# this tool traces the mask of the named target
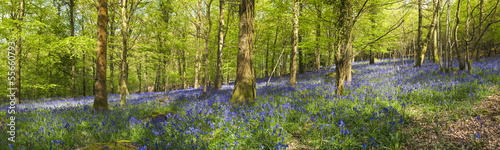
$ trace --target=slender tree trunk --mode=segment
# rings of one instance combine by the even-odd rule
[[[223,56],[224,38],[224,33],[223,33],[225,26],[224,22],[225,4],[225,0],[220,0],[220,5],[219,24],[219,40],[217,52],[217,64],[215,82],[215,89],[221,89],[222,87],[222,82],[223,78],[222,71],[223,59],[222,61]]]
[[[256,96],[256,88],[254,71],[253,66],[252,57],[254,42],[254,22],[255,4],[255,0],[241,0],[239,8],[240,23],[239,28],[239,45],[237,62],[236,81],[234,87],[233,94],[230,102],[241,104],[239,105],[253,104]]]
[[[331,67],[333,63],[332,54],[332,53],[334,50],[333,44],[334,45],[331,41],[329,44],[329,47],[327,47],[331,50],[328,50],[328,55],[327,66],[330,67]],[[332,33],[331,28],[328,28],[328,37],[331,37],[329,38],[333,37],[331,31]]]
[[[107,0],[98,0],[99,9],[98,14],[98,26],[97,49],[97,62],[96,66],[97,70],[97,76],[95,84],[95,90],[97,94],[95,96],[93,107],[94,110],[100,112],[108,110],[108,105],[106,87],[106,67],[107,35],[107,30],[108,26],[107,24],[108,20],[107,11]]]
[[[279,30],[280,19],[278,15],[278,22],[276,26],[275,38],[274,40],[273,49],[277,48],[277,41]],[[275,62],[275,52],[273,52],[272,62]],[[277,72],[273,75],[272,73],[271,76],[276,76],[278,73]],[[276,67],[276,64],[275,65]]]
[[[484,0],[480,0],[480,5],[479,3],[480,7],[479,5],[480,9],[479,18],[479,24],[478,26],[479,30],[477,31],[481,32],[482,31],[483,15],[483,10]],[[480,49],[478,48],[475,49],[476,53],[476,61],[479,61],[480,57]],[[489,57],[489,54],[488,55]]]
[[[465,28],[466,36],[465,45],[466,53],[465,57],[466,57],[467,70],[471,72],[472,72],[471,60],[469,56],[470,56],[469,47],[469,43],[471,40],[469,36],[469,29],[470,19],[469,21],[470,15],[470,0],[467,0],[467,15]]]
[[[320,60],[321,62],[320,55],[320,43],[319,45],[321,34],[321,22],[318,22],[316,28],[316,42],[315,54],[314,52],[315,58],[314,69],[316,72],[319,71],[320,67]],[[317,13],[318,18],[321,18],[321,6],[318,6]]]
[[[186,62],[187,64],[186,59],[186,53],[184,49],[182,49],[181,51],[182,65],[182,69],[181,67],[182,73],[182,79],[183,89],[186,89],[187,87],[186,69]],[[182,36],[184,40],[186,37],[186,33],[183,33]]]
[[[204,80],[204,84],[203,95],[205,96],[207,95],[207,91],[209,82],[208,71],[208,63],[209,49],[208,47],[210,34],[211,32],[211,27],[212,27],[210,11],[211,11],[211,6],[212,0],[210,0],[206,7],[207,11],[206,20],[208,20],[208,29],[206,33],[205,34],[205,42],[204,46],[205,50],[205,65]]]
[[[194,88],[196,89],[200,87],[199,80],[200,73],[199,73],[201,69],[201,51],[200,44],[197,44],[197,49],[196,53],[195,72],[194,84]],[[200,33],[202,28],[201,27],[202,25],[201,18],[198,18],[198,25],[196,29],[196,33],[197,37],[196,38],[196,42],[199,42]],[[202,16],[201,11],[202,7],[201,5],[201,1],[199,1],[198,4],[198,12],[197,12],[199,17],[201,17]]]
[[[160,72],[161,68],[159,64],[157,65],[156,66],[156,73],[154,85],[154,92],[158,92],[159,87],[160,83],[160,77],[161,79],[160,75],[161,71]]]
[[[115,35],[114,18],[115,13],[114,12],[114,6],[113,6],[112,7],[112,11],[110,19],[110,36],[109,40],[111,53],[109,54],[110,58],[110,78],[110,83],[111,89],[110,94],[114,94],[115,93],[114,78],[114,52],[113,54],[114,48],[114,43],[113,39]],[[112,4],[113,5],[113,2]]]
[[[141,93],[142,91],[141,92],[142,86],[142,81],[141,74],[142,64],[141,62],[137,68],[137,75],[139,82],[139,88],[138,92]]]
[[[418,0],[418,21],[417,38],[417,51],[419,54],[414,56],[416,57],[415,61],[415,66],[420,67],[421,65],[421,63],[419,62],[423,61],[423,58],[420,57],[420,54],[424,54],[426,52],[422,50],[425,48],[423,47],[424,43],[424,42],[422,39],[422,21],[423,17],[422,13],[422,0]]]
[[[34,82],[33,86],[34,84],[33,91],[33,98],[36,99],[38,98],[36,94],[36,90],[37,86],[36,88],[37,85],[38,75],[39,59],[39,52],[40,50],[38,49],[36,57],[36,61],[35,76]]]
[[[352,48],[352,41],[349,41],[346,48],[351,54],[349,54],[349,58],[345,58],[349,60],[347,60],[346,70],[345,75],[346,73],[346,80],[348,83],[346,84],[349,84],[352,80],[352,62],[354,62],[354,58]]]
[[[75,75],[76,75],[75,71],[76,57],[75,53],[75,49],[72,47],[73,50],[72,51],[74,56],[71,57],[72,63],[71,69],[72,73],[72,98],[75,98],[76,88]],[[75,3],[74,5],[74,0],[70,0],[69,6],[70,8],[70,36],[74,37],[75,36],[74,29],[75,24],[74,23],[74,9]]]
[[[439,30],[437,30],[437,26],[434,29],[432,33],[433,33],[433,58],[434,63],[440,63],[440,60],[438,50],[438,34]],[[438,9],[437,13],[436,11],[436,16],[435,21],[434,19],[436,25],[439,23],[439,20],[437,16],[439,13],[439,8],[441,7],[440,2],[442,0],[436,0],[439,2],[435,2],[435,0],[434,1],[434,9]]]
[[[371,8],[373,9],[370,9],[370,13],[374,16],[371,16],[369,19],[371,22],[372,23],[371,28],[374,32],[375,31],[377,26],[376,27],[376,23],[375,16],[377,15],[377,11],[376,13],[375,8]],[[375,64],[375,55],[373,51],[374,47],[375,46],[370,46],[369,59],[369,64]],[[375,37],[375,33],[372,33],[372,36]]]
[[[287,74],[287,69],[286,67],[288,55],[286,51],[284,53],[285,58],[284,56],[283,59],[281,62],[282,62],[281,64],[280,79]],[[285,40],[284,39],[283,46],[284,47],[286,47],[285,43],[286,44]],[[286,29],[284,33],[286,34]],[[286,37],[285,35],[284,37]]]
[[[169,71],[169,66],[168,68],[167,63],[168,59],[167,56],[164,56],[163,67],[165,70],[163,71],[166,77],[161,78],[163,79],[163,84],[164,86],[163,91],[166,92],[167,92],[168,88]],[[172,53],[170,51],[169,54],[166,55],[169,55]],[[168,50],[171,51],[171,50],[172,49]]]
[[[92,58],[92,63],[93,67],[92,68],[93,72],[94,82],[97,82],[97,77],[96,70],[97,66],[95,58]],[[94,95],[95,97],[96,93],[96,87],[95,85],[91,87],[94,89],[92,89],[93,93],[92,95]]]
[[[122,43],[122,51],[120,73],[120,92],[121,98],[120,105],[126,105],[126,97],[128,92],[127,81],[128,72],[127,57],[128,46],[127,43],[128,25],[129,19],[128,21],[127,4],[127,0],[121,0],[121,23]]]
[[[82,61],[83,65],[83,69],[82,70],[83,74],[86,74],[86,62],[85,64],[86,58],[86,54],[87,53],[83,52]],[[86,83],[87,85],[86,80],[86,78],[81,78],[83,79],[82,82],[83,88],[82,86],[83,90],[83,95],[85,98],[86,94]]]
[[[458,29],[460,21],[460,16],[459,18],[460,12],[460,6],[461,0],[458,0],[457,4],[456,17],[456,22],[454,34],[455,43],[455,47],[457,55],[457,59],[459,63],[459,68],[460,70],[464,70],[465,68],[465,63],[463,59],[462,60],[461,55],[459,47],[458,33]]]
[[[15,42],[15,59],[16,57],[15,64],[15,82],[15,88],[16,86],[15,93],[15,103],[20,105],[21,101],[21,63],[22,45],[22,41],[21,37],[22,31],[22,23],[24,15],[24,9],[25,7],[24,0],[20,0],[18,11],[18,15],[16,19],[20,22],[15,23],[16,28],[18,32],[17,38]]]
[[[265,72],[264,76],[266,77],[270,76],[269,73],[268,63],[269,57],[269,41],[271,40],[267,40],[266,49],[265,64]]]
[[[299,5],[300,1],[298,0],[294,0],[293,9],[293,32],[292,47],[290,57],[290,79],[289,83],[291,86],[295,86],[296,82],[296,74],[297,70],[296,60],[296,56],[298,45],[298,37],[299,21],[298,17],[299,13]]]
[[[446,27],[446,37],[445,39],[447,44],[446,45],[445,60],[444,67],[446,72],[451,71],[449,70],[453,68],[452,67],[450,63],[451,53],[452,46],[451,41],[451,31],[450,16],[451,18],[450,11],[451,13],[450,4],[451,6],[450,2],[448,2],[447,6],[447,10]]]

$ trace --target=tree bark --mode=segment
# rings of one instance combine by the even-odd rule
[[[320,60],[321,62],[320,55],[320,43],[319,45],[321,34],[321,24],[322,23],[318,22],[316,28],[316,44],[315,53],[314,51],[315,58],[314,69],[316,72],[319,71],[320,67]],[[321,6],[318,6],[317,13],[318,18],[321,18]]]
[[[127,62],[127,53],[128,49],[127,45],[128,31],[128,25],[129,19],[127,11],[127,0],[121,0],[121,23],[122,43],[122,49],[120,73],[120,94],[121,96],[120,105],[126,105],[126,96],[128,95],[127,78],[128,71]]]
[[[461,0],[458,0],[457,4],[456,17],[456,22],[454,34],[455,46],[456,51],[457,55],[457,59],[459,63],[459,68],[460,70],[464,70],[465,68],[465,63],[463,59],[462,60],[461,55],[459,47],[458,33],[458,29],[460,21],[460,16],[459,18],[460,12],[460,4]]]
[[[439,7],[435,7],[434,9],[432,18],[426,38],[427,39],[422,40],[422,0],[419,0],[419,21],[418,34],[419,40],[418,38],[419,43],[418,54],[416,65],[416,67],[421,67],[424,61],[425,57],[425,52],[428,51],[428,47],[427,43],[430,38],[431,40],[432,34],[435,28],[436,19],[438,18]],[[441,0],[437,0],[437,6],[441,6],[440,5]]]
[[[107,0],[98,0],[98,22],[97,20],[98,26],[97,49],[97,76],[95,84],[95,88],[96,93],[94,101],[93,108],[96,112],[108,111],[108,105],[106,87],[106,69],[107,37],[107,29],[108,25],[107,24],[108,20],[107,11]]]
[[[297,48],[298,56],[298,71],[301,75],[302,74],[305,72],[305,66],[306,64],[304,58],[306,54],[303,53],[303,48]],[[302,16],[302,12],[303,6],[301,2],[300,4],[300,0],[298,0],[299,2],[299,7],[298,14],[300,18]],[[297,46],[298,44],[298,43],[302,43],[303,39],[302,34],[298,34],[298,41]],[[298,27],[298,22],[297,25]]]
[[[222,71],[223,55],[224,37],[224,33],[223,33],[225,25],[224,22],[225,4],[225,0],[220,0],[220,4],[219,25],[219,31],[218,35],[219,39],[217,53],[217,63],[216,70],[215,85],[215,89],[221,89],[222,87]]]
[[[351,1],[347,0],[342,0],[340,6],[340,10],[339,23],[337,24],[339,29],[339,33],[337,39],[337,43],[338,47],[336,50],[335,62],[336,66],[336,88],[337,86],[336,93],[338,95],[342,95],[344,91],[344,85],[346,80],[348,76],[348,69],[351,62],[352,52],[351,46],[352,38],[351,33],[353,24],[351,16],[353,14],[352,5]]]
[[[209,82],[208,71],[208,62],[209,50],[208,46],[209,42],[209,38],[211,31],[212,24],[211,21],[211,16],[210,14],[211,10],[211,6],[212,0],[209,0],[209,1],[206,7],[207,11],[206,20],[208,20],[208,28],[205,34],[205,42],[204,46],[205,50],[205,63],[204,80],[204,85],[203,94],[201,95],[205,96],[207,95],[207,91]]]
[[[38,75],[39,59],[39,53],[40,49],[39,48],[36,56],[36,61],[35,76],[34,82],[33,86],[34,84],[33,91],[33,98],[36,99],[38,98],[36,94],[36,90],[37,86],[36,88],[37,85]]]
[[[296,77],[297,67],[296,60],[296,56],[298,45],[298,35],[299,23],[298,19],[299,11],[299,0],[294,0],[293,9],[293,32],[292,47],[290,57],[290,79],[289,83],[291,86],[295,86],[296,82]]]
[[[196,89],[200,87],[199,80],[200,73],[201,67],[201,51],[200,44],[196,44],[199,46],[197,46],[195,67],[195,73],[194,84],[194,88]],[[201,13],[202,6],[201,5],[201,1],[199,1],[198,4],[198,12],[197,10],[198,16],[198,25],[196,28],[196,42],[199,42],[200,33],[202,28],[201,29],[202,24],[201,19],[202,14]]]
[[[76,76],[75,70],[76,58],[75,49],[71,46],[73,54],[72,54],[73,56],[71,57],[72,63],[71,67],[72,75],[72,98],[75,98],[76,88],[75,76]],[[69,6],[70,8],[70,36],[73,37],[75,36],[74,29],[75,24],[74,23],[74,9],[75,3],[74,5],[74,0],[70,0]]]
[[[418,55],[414,55],[416,56],[415,62],[415,66],[420,67],[421,65],[421,63],[420,62],[424,60],[420,57],[420,54],[422,54],[426,52],[422,50],[425,48],[423,48],[424,42],[422,39],[422,18],[423,20],[422,11],[422,0],[418,0],[418,21],[417,38],[417,51]]]
[[[470,16],[470,0],[467,0],[467,13],[465,29],[466,35],[465,45],[466,53],[465,57],[466,57],[467,70],[471,72],[472,72],[471,60],[469,56],[470,56],[469,49],[469,43],[471,40],[469,36],[469,32]]]
[[[437,27],[435,27],[432,33],[433,33],[433,59],[434,63],[440,63],[440,60],[438,52],[438,32]],[[440,2],[442,0],[436,0],[438,1],[437,4],[434,0],[434,9],[439,9],[441,7]],[[437,16],[436,17],[435,21],[434,19],[436,25],[438,24],[438,20],[439,20]],[[436,15],[438,15],[440,13],[436,12],[437,13]]]
[[[279,15],[278,18],[278,22],[276,26],[275,38],[274,40],[273,49],[277,48],[277,39],[278,37],[280,20]],[[275,52],[273,52],[272,62],[275,62]],[[271,74],[271,76],[275,76],[279,73],[276,72],[275,74]],[[277,66],[277,64],[276,64],[273,66]]]
[[[109,40],[111,53],[109,54],[110,58],[110,78],[110,90],[111,88],[110,94],[114,94],[115,93],[114,78],[114,53],[111,51],[114,51],[113,39],[115,35],[115,31],[114,16],[114,7],[112,2],[112,12],[110,18],[110,36],[111,38]]]
[[[480,4],[479,8],[480,6],[479,23],[478,28],[480,29],[477,31],[481,32],[482,31],[483,15],[483,10],[484,0],[480,0],[480,2],[479,6]],[[475,49],[476,53],[476,61],[479,61],[480,57],[480,49],[478,48]],[[489,54],[488,55],[489,57]]]
[[[239,8],[240,23],[239,26],[239,43],[237,63],[236,80],[234,87],[233,94],[230,102],[236,103],[242,105],[249,104],[253,104],[256,96],[256,88],[252,57],[254,41],[254,22],[255,4],[255,0],[241,0]]]
[[[15,103],[20,105],[21,101],[21,63],[22,45],[22,41],[21,37],[22,31],[22,23],[24,15],[24,11],[25,7],[24,0],[20,0],[19,3],[18,15],[16,19],[20,22],[15,23],[16,28],[18,32],[17,38],[15,42],[15,76],[15,88],[16,86],[15,93]]]

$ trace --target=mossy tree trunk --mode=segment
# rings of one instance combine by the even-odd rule
[[[252,59],[254,40],[254,24],[255,2],[254,0],[241,0],[239,7],[239,15],[240,19],[239,28],[239,40],[237,62],[236,79],[235,83],[232,97],[231,102],[235,104],[245,105],[254,103],[254,100],[256,96],[256,89],[255,78]]]
[[[338,30],[337,45],[337,49],[335,50],[336,80],[336,88],[337,86],[336,93],[338,95],[342,95],[344,91],[344,86],[347,79],[351,63],[352,55],[351,42],[352,44],[352,28],[354,24],[352,17],[353,13],[352,2],[348,0],[342,0],[340,6],[339,4],[340,9],[340,13],[338,26]]]

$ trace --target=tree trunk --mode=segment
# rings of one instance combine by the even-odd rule
[[[86,74],[86,62],[85,64],[86,58],[86,54],[87,53],[83,52],[82,61],[83,65],[83,69],[82,70],[83,74]],[[83,79],[82,82],[83,88],[82,86],[83,90],[82,88],[83,92],[83,95],[85,98],[86,94],[86,78],[81,78]]]
[[[265,72],[264,76],[266,77],[270,76],[269,73],[268,65],[269,55],[269,41],[271,40],[267,40],[266,49],[265,64]]]
[[[274,40],[273,49],[277,48],[277,41],[279,30],[280,19],[278,15],[278,22],[276,26],[275,38]],[[273,57],[272,62],[275,62],[275,52],[273,52]],[[273,75],[272,73],[271,76],[276,76],[278,73],[277,72]],[[273,66],[277,66],[276,64]]]
[[[469,29],[470,7],[470,0],[467,0],[467,11],[466,26],[465,24],[466,30],[465,28],[466,36],[465,44],[466,54],[466,58],[467,70],[470,72],[472,72],[471,60],[470,58],[469,47],[469,43],[471,40],[469,36]]]
[[[141,71],[142,67],[142,63],[139,63],[139,65],[137,69],[137,75],[139,82],[139,88],[138,93],[141,93],[142,86]]]
[[[76,56],[75,49],[72,47],[73,56],[71,57],[72,63],[71,69],[72,73],[72,98],[75,98],[76,86],[75,77],[76,73],[75,72]],[[74,9],[75,3],[74,5],[74,0],[70,0],[69,6],[70,8],[70,36],[74,37],[75,36],[74,29],[75,24],[74,23]]]
[[[299,0],[294,0],[293,9],[293,32],[292,47],[290,57],[290,79],[289,83],[291,86],[295,86],[296,82],[296,75],[297,69],[296,60],[296,56],[298,45],[298,36],[299,22],[298,18],[299,12]]]
[[[223,33],[225,25],[224,24],[224,16],[225,6],[225,2],[224,0],[220,0],[220,5],[219,24],[219,39],[217,53],[217,63],[216,70],[215,85],[215,89],[221,89],[222,87],[222,81],[223,77],[222,72],[222,61],[223,55],[224,37],[224,33]]]
[[[330,67],[331,67],[333,63],[332,54],[333,56],[332,52],[334,51],[334,46],[332,45],[335,45],[331,42],[330,41],[329,46],[330,50],[328,50],[328,55],[327,66]],[[333,37],[332,34],[331,28],[328,28],[328,37]]]
[[[304,58],[306,54],[303,53],[303,48],[299,48],[297,47],[298,57],[298,70],[300,74],[303,74],[305,71],[305,67],[306,63],[305,62],[305,58]],[[299,3],[299,7],[298,14],[300,18],[302,15],[301,11],[302,13],[303,6],[300,0],[297,0],[297,2]],[[298,41],[297,46],[299,44],[298,43],[302,43],[303,39],[302,34],[298,34]],[[298,31],[298,19],[297,17],[297,33]],[[297,64],[297,61],[296,62]]]
[[[21,101],[21,65],[22,43],[21,35],[22,33],[22,26],[21,24],[23,20],[24,14],[24,0],[20,0],[17,19],[20,22],[16,22],[15,25],[18,33],[17,38],[15,42],[15,76],[15,88],[16,86],[15,93],[15,103],[20,105]]]
[[[186,53],[184,49],[183,48],[181,53],[182,63],[182,79],[183,89],[186,89],[187,87],[186,71]],[[183,39],[185,39],[186,35],[184,33],[183,35]]]
[[[336,94],[338,95],[342,95],[344,91],[344,85],[346,80],[348,76],[348,70],[350,66],[352,54],[351,43],[352,39],[351,34],[353,24],[351,16],[353,13],[352,7],[353,7],[351,2],[347,0],[342,0],[340,6],[340,13],[338,27],[340,32],[338,38],[337,37],[338,43],[338,47],[336,50],[335,62],[336,66],[336,87],[337,85]]]
[[[207,95],[207,91],[209,82],[208,71],[208,63],[209,49],[208,47],[210,34],[212,25],[211,20],[211,14],[210,16],[211,6],[212,0],[210,0],[206,7],[207,11],[207,16],[206,20],[208,20],[208,28],[206,33],[205,34],[205,42],[204,46],[205,50],[205,66],[204,79],[204,83],[203,96],[205,96]]]
[[[114,10],[111,14],[110,21],[110,37],[109,42],[111,45],[110,44],[110,49],[112,52],[108,55],[110,55],[110,74],[110,83],[111,89],[110,94],[114,94],[115,93],[114,78],[114,55],[113,50],[114,51],[113,39],[115,35],[114,29],[115,31],[114,22]]]
[[[39,48],[36,56],[36,63],[35,74],[35,78],[34,82],[33,86],[34,84],[33,91],[33,98],[36,99],[37,99],[36,90],[37,86],[36,88],[37,85],[38,75],[39,59],[39,50],[40,52]]]
[[[460,12],[460,4],[461,0],[458,0],[457,4],[456,17],[456,22],[454,34],[455,44],[456,51],[457,55],[457,59],[459,63],[459,68],[460,70],[464,70],[465,68],[465,63],[463,59],[462,60],[460,51],[459,47],[458,34],[458,29],[460,21],[460,16],[459,18]]]
[[[321,34],[321,24],[322,23],[318,22],[316,28],[316,44],[315,53],[314,51],[315,58],[314,69],[316,72],[319,71],[320,67],[320,60],[321,62],[320,55],[320,43],[319,45]],[[321,18],[321,6],[318,6],[317,13],[318,18]]]
[[[234,87],[233,94],[230,102],[241,104],[239,105],[253,104],[256,96],[256,88],[252,57],[254,42],[254,22],[255,4],[255,0],[241,0],[239,8],[240,23],[239,28],[239,45],[237,62],[236,81]]]
[[[96,93],[93,106],[94,110],[100,112],[108,110],[108,105],[106,87],[106,69],[107,37],[107,29],[108,25],[107,24],[108,20],[107,11],[107,0],[98,0],[99,9],[98,14],[98,26],[97,49],[97,62],[96,66],[97,70],[97,76],[95,84],[95,88]]]
[[[127,44],[128,25],[129,19],[128,21],[127,4],[127,0],[121,0],[121,23],[122,43],[122,51],[120,73],[120,94],[121,96],[120,105],[126,105],[126,97],[128,92],[127,81],[128,72],[127,59],[127,53],[128,49]]]
[[[419,40],[418,38],[419,43],[418,54],[416,65],[416,67],[421,67],[424,61],[425,57],[425,52],[428,51],[428,47],[427,43],[429,39],[431,39],[433,32],[435,28],[435,23],[437,22],[436,20],[438,17],[439,8],[441,0],[437,0],[437,4],[434,5],[436,6],[434,9],[432,18],[427,35],[425,40],[422,40],[422,0],[419,0],[419,21],[418,34]]]
[[[200,73],[201,67],[201,51],[200,44],[197,44],[196,58],[195,67],[195,73],[194,84],[194,88],[196,89],[200,87],[199,80]],[[198,25],[196,28],[196,33],[197,37],[196,38],[196,42],[199,42],[200,32],[202,24],[201,19],[202,18],[198,18]],[[199,17],[201,17],[202,16],[201,11],[202,7],[201,5],[201,1],[199,1],[198,4],[198,12],[197,12]]]
[[[434,63],[440,63],[440,60],[438,52],[438,31],[436,27],[435,27],[433,31],[433,52],[434,60],[433,58]],[[436,17],[436,23],[434,24],[437,24],[438,23],[438,19]],[[436,7],[441,7],[440,6],[439,3]],[[438,8],[434,8],[436,9]]]
[[[417,38],[417,48],[418,55],[415,55],[416,59],[415,60],[415,66],[420,68],[421,64],[420,62],[423,61],[423,58],[420,57],[420,54],[424,54],[426,52],[422,50],[425,48],[423,48],[424,42],[422,39],[422,18],[423,20],[422,11],[422,0],[418,0],[418,21]]]
[[[97,66],[95,58],[92,58],[92,68],[93,72],[92,73],[94,78],[94,82],[97,82],[97,76],[96,72]],[[96,94],[96,86],[92,86],[93,90],[92,88],[93,94],[91,94],[95,96]]]
[[[480,0],[480,5],[479,3],[480,7],[479,5],[480,9],[479,16],[479,24],[478,26],[479,30],[477,31],[481,32],[482,31],[483,15],[483,8],[484,0]],[[476,53],[476,61],[479,61],[480,57],[480,49],[478,48],[475,49]],[[489,53],[488,56],[490,55]]]

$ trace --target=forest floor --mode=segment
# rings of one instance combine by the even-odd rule
[[[492,86],[491,89],[498,92],[485,98],[477,104],[473,105],[470,109],[459,109],[441,112],[440,116],[424,115],[424,113],[413,120],[416,124],[406,129],[412,131],[412,135],[404,149],[469,149],[476,148],[496,150],[500,149],[500,89],[496,86]]]

